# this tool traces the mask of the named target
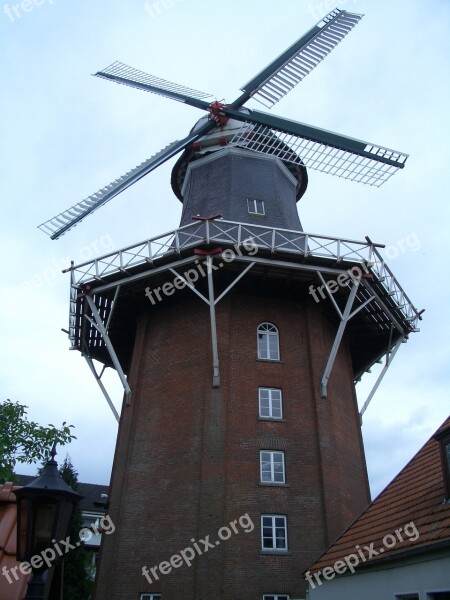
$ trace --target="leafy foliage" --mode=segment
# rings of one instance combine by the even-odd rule
[[[0,403],[0,482],[14,481],[14,470],[17,463],[34,463],[44,460],[49,450],[54,442],[61,446],[76,438],[71,431],[74,425],[67,425],[65,421],[59,429],[50,423],[46,428],[33,421],[29,421],[27,417],[27,406],[8,400]]]

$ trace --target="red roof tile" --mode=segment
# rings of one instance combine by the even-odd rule
[[[371,545],[378,553],[365,563],[371,563],[387,556],[393,556],[408,550],[426,548],[438,542],[450,544],[450,504],[445,501],[445,487],[440,454],[440,445],[433,436],[419,451],[386,488],[309,569],[313,573],[333,564],[351,554],[356,554],[360,548],[367,560],[370,551],[363,549]],[[450,427],[450,417],[438,428],[438,432]],[[406,524],[410,524],[404,531]]]
[[[17,522],[16,497],[13,492],[15,488],[12,483],[6,483],[0,486],[0,596],[1,600],[22,600],[25,598],[28,579],[28,576],[24,576],[17,568],[17,579],[11,571],[14,567],[18,567],[19,563],[16,560],[16,526]]]

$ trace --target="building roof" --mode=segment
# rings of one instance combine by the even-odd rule
[[[28,577],[17,571],[18,580],[11,573],[9,582],[2,569],[6,567],[10,573],[11,568],[20,565],[16,560],[16,524],[17,520],[16,501],[16,497],[13,492],[15,488],[12,483],[0,484],[0,582],[1,596],[2,600],[21,600],[25,599]]]
[[[437,431],[393,480],[367,508],[309,569],[313,573],[323,569],[351,554],[356,554],[358,549],[373,544],[373,549],[382,551],[363,564],[371,564],[389,558],[404,556],[406,552],[431,550],[431,548],[450,544],[450,502],[446,499],[444,474],[441,461],[440,443],[434,439],[436,434],[450,427],[450,416]],[[402,529],[412,521],[420,535],[404,534]],[[395,534],[402,528],[401,535]],[[384,541],[388,534],[388,544]],[[364,555],[368,558],[368,550]],[[402,536],[402,541],[397,540]]]
[[[105,513],[105,505],[109,491],[109,487],[105,485],[86,483],[78,482],[78,493],[82,495],[83,497],[78,506],[81,510],[83,512]],[[24,486],[31,482],[36,476],[20,475],[16,475],[15,486]]]

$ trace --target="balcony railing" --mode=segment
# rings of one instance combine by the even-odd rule
[[[301,259],[309,258],[330,259],[336,262],[350,262],[362,264],[375,275],[397,307],[414,328],[419,318],[419,314],[378,251],[379,244],[375,244],[368,239],[361,241],[256,225],[240,223],[218,219],[198,221],[103,256],[91,261],[72,266],[67,271],[72,271],[71,288],[80,289],[84,284],[104,281],[106,277],[116,273],[131,274],[137,267],[147,264],[151,266],[156,265],[160,259],[178,255],[184,250],[203,244],[240,244],[251,239],[254,247],[269,250],[274,253],[297,255]]]

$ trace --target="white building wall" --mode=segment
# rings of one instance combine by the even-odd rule
[[[389,567],[384,564],[383,569],[372,569],[353,574],[339,576],[318,586],[314,590],[310,585],[309,594],[309,600],[396,600],[404,595],[417,594],[420,600],[433,600],[433,593],[442,592],[450,592],[450,556],[445,557],[425,559],[422,557],[415,562],[410,562],[406,564],[396,563]]]

